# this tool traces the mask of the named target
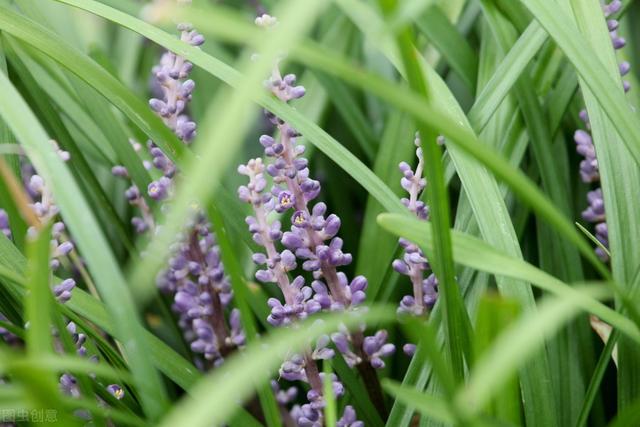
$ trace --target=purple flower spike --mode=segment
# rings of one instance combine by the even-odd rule
[[[600,178],[595,149],[589,132],[591,128],[587,113],[583,109],[580,113],[580,119],[585,123],[587,130],[577,130],[574,137],[577,145],[577,150],[584,158],[580,164],[580,174],[583,181],[587,183],[598,182]],[[595,235],[599,242],[608,248],[608,233],[606,223],[605,207],[601,187],[587,193],[588,207],[582,213],[583,219],[596,224],[595,229]],[[614,49],[622,49],[626,43],[625,39],[619,36],[617,32],[619,25],[619,21],[612,19],[608,19],[607,23]],[[614,0],[603,6],[603,14],[608,18],[620,10],[622,6],[621,0]],[[622,77],[630,72],[630,64],[624,60],[619,66],[619,72]],[[604,261],[608,261],[608,254],[598,246],[594,252]],[[626,93],[632,88],[628,81],[623,81],[623,88]]]
[[[430,266],[426,257],[420,248],[412,242],[401,238],[398,244],[405,250],[402,258],[393,261],[392,266],[395,271],[409,277],[413,290],[412,294],[403,296],[397,309],[399,313],[421,316],[429,312],[437,302],[437,280],[434,274],[430,274],[425,280],[425,275]],[[414,171],[408,163],[400,162],[399,169],[402,174],[401,185],[410,196],[401,200],[404,205],[418,218],[422,220],[428,220],[429,214],[429,207],[419,199],[427,183],[423,176],[424,161],[421,146],[420,136],[416,133],[415,141],[418,163]],[[381,357],[394,353],[395,347],[391,344],[385,344],[386,338],[386,332],[381,331],[373,337],[367,337],[365,342],[367,351],[374,367],[379,368],[385,367]],[[403,346],[403,352],[411,357],[415,351],[415,344],[408,343]],[[437,142],[445,144],[444,138],[439,137]]]
[[[178,241],[171,246],[172,255],[165,270],[157,276],[157,285],[161,290],[173,296],[172,310],[178,315],[178,323],[192,351],[197,355],[196,362],[202,370],[221,364],[227,354],[244,345],[246,338],[241,325],[239,311],[235,309],[227,310],[232,298],[231,287],[220,258],[220,252],[214,235],[204,213],[196,208],[194,217],[188,223]],[[188,78],[193,65],[183,57],[167,50],[162,56],[159,64],[152,69],[153,78],[151,83],[154,96],[149,102],[150,107],[184,144],[190,144],[196,135],[197,126],[186,113],[197,83]],[[161,203],[171,196],[177,168],[168,156],[152,140],[145,143],[152,160],[143,162],[146,169],[154,168],[162,174],[159,178],[148,184],[147,193],[151,199]],[[131,186],[125,194],[130,203],[139,209],[140,215],[131,220],[137,233],[153,232],[157,229],[152,211],[136,186]],[[192,24],[182,23],[177,26],[180,33],[180,40],[192,46],[201,46],[205,41],[203,36],[193,29]],[[143,145],[131,140],[134,151],[140,151]],[[250,191],[247,187],[241,191],[241,197],[248,197]],[[125,176],[118,167],[114,167],[114,175]]]
[[[267,302],[271,310],[267,320],[274,326],[290,325],[321,310],[353,310],[366,299],[367,280],[359,275],[349,283],[346,275],[337,268],[351,264],[352,256],[343,249],[343,241],[337,235],[341,225],[340,218],[327,212],[327,206],[323,203],[309,204],[320,195],[321,187],[318,181],[311,178],[308,160],[303,157],[306,148],[297,141],[301,135],[288,123],[267,111],[266,116],[277,129],[277,138],[264,134],[258,139],[264,150],[263,159],[255,159],[238,167],[238,172],[248,177],[248,183],[237,190],[239,198],[253,207],[253,214],[246,220],[254,241],[265,249],[261,252],[253,255],[253,261],[260,266],[255,278],[266,283],[276,283],[282,293],[283,299],[271,298]],[[322,376],[315,361],[333,357],[335,352],[329,346],[329,337],[321,337],[312,348],[311,342],[302,354],[293,356],[281,366],[280,375],[283,379],[309,382],[310,388],[306,396],[309,402],[293,408],[290,416],[300,426],[321,426],[325,423],[323,411],[324,406]],[[368,370],[375,375],[368,363],[384,364],[380,358],[390,354],[390,347],[383,344],[369,355],[363,349],[364,335],[361,330],[353,333],[341,332],[330,336],[351,367],[360,364],[359,368]],[[296,84],[296,77],[291,74],[283,76],[275,63],[271,76],[265,83],[266,88],[277,98],[286,103],[305,96],[305,88]],[[291,282],[288,273],[298,268],[310,272],[313,279],[310,286],[305,286],[302,276],[298,276]],[[278,22],[267,14],[256,18],[256,24],[266,29],[273,27]],[[273,211],[290,219],[291,229],[282,231],[280,222],[273,220]],[[344,388],[334,375],[332,381],[335,395],[342,395]],[[349,412],[342,424],[360,426]],[[418,211],[425,212],[425,204],[415,204]],[[282,244],[286,249],[280,250],[277,244]],[[286,395],[282,400],[290,401]]]
[[[433,286],[424,279],[425,272],[430,268],[426,257],[418,246],[405,239],[399,239],[399,244],[404,250],[404,258],[394,260],[392,264],[394,270],[401,274],[409,277],[413,286],[413,294],[403,297],[398,308],[398,312],[419,315],[426,313],[435,303],[437,296]],[[400,163],[399,168],[403,176],[401,183],[403,187],[409,194],[409,198],[402,199],[403,204],[420,219],[428,220],[428,207],[419,198],[426,185],[426,181],[422,176],[424,162],[418,133],[414,141],[416,148],[416,155],[418,159],[418,164],[414,172],[406,162]]]

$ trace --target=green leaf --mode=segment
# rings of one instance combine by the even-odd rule
[[[51,224],[45,224],[32,239],[28,241],[27,248],[28,259],[27,266],[27,286],[29,290],[25,303],[26,311],[26,317],[29,322],[26,339],[28,352],[32,356],[46,355],[53,352],[52,338],[50,329],[52,305],[53,301],[49,284],[50,280],[49,261],[50,254]]]
[[[323,363],[324,380],[323,389],[323,394],[326,404],[324,411],[325,422],[329,427],[337,424],[337,406],[336,397],[333,391],[333,380],[332,378],[333,372],[331,364],[328,360]]]
[[[406,405],[414,408],[426,417],[429,417],[448,425],[454,423],[456,416],[450,410],[448,404],[439,397],[432,395],[426,394],[409,387],[403,386],[396,382],[389,380],[383,381],[383,387],[397,399]]]
[[[519,304],[515,301],[502,298],[488,294],[481,299],[477,316],[474,347],[476,352],[476,359],[481,358],[483,353],[489,349],[501,332],[514,322],[520,311]],[[506,381],[502,391],[498,393],[491,403],[487,412],[496,418],[517,425],[522,425],[520,413],[520,394],[516,375],[514,377]]]
[[[452,68],[462,79],[471,92],[475,92],[477,77],[478,59],[475,53],[467,41],[451,23],[440,7],[433,5],[415,19],[418,30],[425,35],[428,40],[435,46]]]
[[[634,150],[626,141],[628,137],[620,126],[633,126],[638,123],[637,116],[612,116],[610,108],[606,101],[584,73],[581,73],[580,83],[587,107],[595,147],[598,158],[598,166],[601,179],[607,220],[613,277],[619,283],[629,289],[636,271],[640,254],[640,246],[636,240],[627,238],[640,232],[640,225],[637,220],[637,209],[633,200],[628,195],[640,190],[640,175],[637,162],[633,162]],[[572,0],[573,14],[584,39],[594,53],[588,57],[598,60],[598,65],[605,68],[604,74],[597,76],[612,83],[611,95],[617,95],[623,98],[619,107],[629,110],[629,103],[624,101],[622,85],[616,60],[605,20],[596,1],[578,2]],[[618,406],[619,410],[635,401],[640,394],[640,367],[637,362],[640,355],[640,346],[622,337],[618,345],[619,358],[618,381]],[[562,48],[576,67],[580,67],[580,58],[572,58],[566,46]],[[632,304],[637,305],[640,300],[636,297]],[[640,142],[636,137],[634,143]],[[549,32],[553,35],[551,26]]]
[[[494,113],[505,98],[526,67],[540,49],[547,39],[547,35],[537,22],[532,22],[521,35],[495,71],[493,75],[476,98],[467,116],[474,129],[479,132],[485,127]]]

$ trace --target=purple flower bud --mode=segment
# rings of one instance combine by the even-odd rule
[[[415,353],[417,348],[415,344],[408,343],[404,345],[403,346],[403,351],[407,356],[412,357]]]
[[[263,135],[259,138],[259,142],[266,148],[270,147],[275,143],[274,138],[268,135]]]
[[[622,37],[617,36],[614,32],[614,34],[612,34],[612,42],[614,49],[618,50],[623,48],[626,44],[626,40]]]
[[[65,241],[58,246],[57,247],[53,255],[55,257],[67,256],[74,248],[74,244],[69,241]]]
[[[111,170],[113,175],[118,177],[127,178],[129,177],[127,169],[123,166],[119,165],[115,165]]]
[[[138,189],[135,185],[133,185],[125,191],[125,197],[131,202],[132,202],[140,198],[140,193]]]

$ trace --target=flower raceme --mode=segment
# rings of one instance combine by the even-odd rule
[[[361,275],[349,280],[346,274],[337,269],[352,264],[352,255],[343,251],[343,241],[337,236],[342,222],[337,215],[328,213],[326,203],[315,202],[321,191],[321,183],[311,177],[308,159],[304,158],[305,147],[296,141],[301,135],[290,124],[267,111],[266,115],[277,131],[277,136],[263,135],[259,138],[265,158],[256,158],[238,167],[238,173],[248,178],[248,183],[238,188],[238,198],[252,206],[253,212],[246,220],[253,239],[265,251],[253,254],[253,260],[259,267],[255,276],[259,282],[277,284],[283,296],[283,301],[271,297],[268,302],[271,312],[267,320],[274,326],[293,325],[298,321],[323,310],[354,310],[366,299],[367,279]],[[333,357],[333,351],[329,347],[329,337],[322,337],[301,354],[292,355],[281,367],[280,374],[284,379],[304,381],[310,385],[307,397],[309,403],[293,408],[290,415],[299,425],[320,426],[323,421],[322,375],[318,372],[317,361]],[[383,359],[395,351],[395,346],[386,343],[387,334],[383,330],[370,337],[365,337],[362,329],[351,333],[342,331],[333,334],[331,338],[350,366],[358,366],[360,370],[385,367]],[[282,75],[277,62],[264,86],[280,101],[287,103],[305,96],[305,87],[296,84],[296,76],[292,74]],[[267,29],[277,25],[277,20],[268,14],[256,18],[256,24]],[[358,425],[353,408],[347,407],[340,425]],[[335,376],[332,380],[335,396],[344,394],[341,384]],[[289,230],[283,230],[282,218],[290,218]],[[295,275],[300,269],[312,278],[308,286],[303,273]]]
[[[595,147],[590,132],[591,128],[588,115],[586,110],[582,110],[579,116],[587,130],[577,130],[574,135],[576,150],[584,158],[580,164],[580,177],[584,183],[598,183],[600,179],[598,164]],[[587,194],[588,207],[582,212],[582,219],[595,224],[595,237],[604,247],[608,249],[608,232],[602,188],[598,187]],[[614,0],[603,6],[603,12],[607,20],[607,24],[610,34],[613,47],[617,50],[622,49],[626,44],[626,40],[618,34],[619,21],[610,17],[619,11],[622,5],[621,0]],[[623,77],[630,72],[630,63],[624,60],[619,66],[619,73]],[[595,249],[597,255],[604,261],[608,261],[609,257],[600,246]],[[623,87],[625,92],[629,91],[631,87],[629,81],[623,80]]]
[[[195,363],[203,370],[223,363],[224,357],[245,343],[245,336],[241,326],[239,310],[229,308],[233,296],[228,278],[225,274],[218,245],[205,214],[197,210],[172,247],[172,254],[166,269],[159,274],[157,281],[159,288],[173,298],[172,310],[178,315],[178,323],[192,351],[201,356]],[[162,56],[159,63],[152,70],[152,91],[155,96],[148,101],[151,108],[185,145],[190,145],[196,134],[196,123],[186,114],[196,83],[188,78],[194,65],[183,57],[167,50]],[[170,198],[178,168],[152,140],[145,145],[150,159],[143,162],[145,168],[157,176],[147,187],[146,192],[150,199],[160,203]],[[138,188],[133,185],[124,193],[130,204],[139,210],[140,216],[133,216],[132,225],[138,233],[155,232],[157,227],[153,212]],[[190,24],[182,23],[177,26],[182,41],[193,46],[201,46],[205,40]],[[128,172],[124,166],[118,165],[111,170],[115,176],[127,178]],[[132,140],[135,151],[142,152],[142,145]]]

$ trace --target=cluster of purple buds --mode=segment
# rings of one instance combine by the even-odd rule
[[[152,71],[155,79],[154,84],[156,89],[159,89],[162,94],[162,98],[152,98],[149,102],[150,107],[160,116],[168,127],[185,143],[191,142],[195,136],[196,124],[187,116],[182,113],[191,99],[195,84],[193,80],[187,79],[194,65],[183,57],[167,50],[163,55],[159,64]],[[193,46],[201,46],[205,40],[203,36],[193,29],[190,24],[182,23],[177,27],[181,34],[180,40]]]
[[[312,298],[312,289],[304,285],[305,281],[299,274],[292,282],[287,274],[297,268],[297,258],[291,250],[287,249],[280,251],[276,248],[276,243],[283,239],[284,234],[281,229],[282,225],[279,220],[269,220],[269,214],[276,209],[277,205],[289,204],[290,200],[278,199],[267,189],[267,181],[265,175],[265,166],[261,158],[256,158],[238,168],[239,173],[249,178],[248,185],[239,187],[238,194],[240,199],[252,205],[255,214],[246,218],[249,229],[252,234],[254,242],[264,247],[265,253],[257,253],[253,255],[253,260],[257,265],[265,267],[256,271],[256,279],[264,283],[277,283],[284,297],[284,303],[275,298],[268,299],[271,310],[268,320],[274,326],[286,325],[303,318],[322,309],[320,302]]]
[[[216,367],[231,350],[244,345],[246,338],[241,327],[239,310],[235,309],[230,310],[228,324],[225,318],[225,312],[232,299],[231,287],[222,265],[220,251],[210,226],[201,216],[189,227],[187,235],[173,245],[168,267],[158,278],[158,285],[163,291],[173,294],[174,303],[172,307],[179,317],[179,326],[183,329],[186,339],[194,353],[203,355],[205,361],[210,361]]]
[[[584,183],[596,183],[600,181],[598,165],[594,144],[590,132],[589,116],[584,109],[580,114],[580,118],[586,126],[586,130],[576,130],[574,137],[577,152],[584,157],[580,164],[580,176]],[[608,247],[608,233],[602,189],[597,188],[587,194],[588,207],[582,213],[582,219],[595,224],[595,237],[604,247]],[[614,49],[618,50],[623,48],[626,44],[625,39],[617,34],[619,21],[608,18],[619,11],[622,5],[621,0],[614,0],[602,7],[607,23]],[[624,60],[619,66],[620,75],[625,76],[630,70],[630,64]],[[608,254],[598,246],[595,251],[603,261],[608,261]],[[624,91],[629,92],[631,85],[626,79],[623,83]]]
[[[193,218],[171,249],[172,255],[165,270],[158,275],[157,283],[161,290],[173,296],[172,308],[178,316],[178,322],[192,351],[203,358],[195,360],[201,369],[219,365],[227,354],[245,344],[245,336],[241,327],[240,314],[237,309],[228,310],[232,295],[230,284],[224,272],[219,249],[210,225],[201,211],[197,210]],[[193,67],[185,58],[167,50],[162,56],[159,64],[153,68],[152,90],[157,96],[148,101],[150,106],[183,143],[188,145],[195,137],[196,125],[185,113],[195,87],[193,80],[187,79]],[[146,145],[150,159],[142,162],[145,168],[161,175],[149,184],[146,191],[149,198],[157,202],[165,201],[171,197],[174,177],[177,171],[176,166],[154,142],[148,141]],[[152,211],[138,188],[133,185],[124,193],[130,204],[138,208],[140,215],[132,218],[132,224],[138,233],[154,232],[156,227]],[[198,47],[204,43],[204,37],[193,29],[190,24],[179,24],[178,29],[181,33],[181,41]],[[129,174],[124,166],[118,165],[111,170],[115,176],[128,178]],[[142,152],[142,144],[131,140],[135,152]]]
[[[76,353],[82,357],[87,357],[87,350],[84,345],[88,337],[84,333],[80,332],[74,322],[70,321],[66,327],[67,331],[70,335],[76,348]],[[77,383],[77,380],[72,374],[65,373],[60,377],[59,386],[62,392],[69,396],[76,398],[81,396],[80,390]],[[124,397],[124,391],[121,386],[115,384],[111,384],[106,387],[107,392],[119,400]],[[88,359],[96,364],[98,361],[98,357],[95,354]],[[95,375],[89,374],[93,377]]]
[[[39,222],[46,223],[55,220],[59,213],[59,209],[54,200],[51,192],[40,175],[36,174],[32,165],[26,163],[23,169],[23,177],[26,191],[31,199],[29,206]],[[74,245],[67,237],[65,224],[61,221],[57,221],[52,224],[51,251],[50,267],[55,271],[59,268],[63,259],[68,256],[75,249]],[[76,284],[73,279],[67,278],[53,288],[54,295],[59,302],[64,303],[71,299],[72,291]],[[0,211],[0,227],[5,235],[10,238],[9,218],[5,211]],[[57,143],[51,139],[51,142],[62,161],[70,161],[69,153],[60,149]],[[29,227],[27,234],[31,237],[37,233],[35,227]]]
[[[84,333],[78,331],[76,324],[70,320],[66,327],[67,331],[70,335],[76,348],[76,353],[82,357],[86,357],[87,353],[87,349],[84,345],[86,341],[87,337]],[[63,373],[59,380],[59,384],[60,388],[66,395],[77,398],[81,395],[76,378],[72,375],[68,373]]]
[[[432,308],[438,298],[438,282],[433,272],[425,278],[425,272],[431,269],[424,253],[416,244],[408,240],[401,238],[398,242],[403,249],[404,254],[402,259],[393,260],[393,268],[398,272],[409,277],[413,288],[413,293],[402,298],[397,312],[412,314],[419,316],[424,314]],[[401,198],[402,203],[418,218],[422,220],[428,220],[429,208],[423,201],[419,200],[421,194],[427,185],[426,180],[423,176],[424,160],[419,136],[417,133],[414,142],[416,146],[416,154],[418,161],[415,171],[405,162],[401,162],[399,166],[400,170],[403,175],[401,182],[402,188],[407,192],[409,197]]]
[[[187,79],[194,65],[183,57],[167,50],[162,56],[159,64],[152,69],[152,90],[157,96],[149,100],[150,106],[183,143],[190,144],[196,135],[196,125],[185,112],[195,87],[194,80]],[[170,197],[173,185],[173,178],[176,172],[176,166],[153,141],[148,141],[146,145],[151,160],[145,160],[143,164],[147,170],[155,169],[161,173],[160,177],[149,184],[146,190],[149,197],[156,201],[162,201]],[[142,233],[154,230],[155,224],[151,211],[137,186],[133,185],[124,193],[130,204],[138,208],[141,214],[132,218],[132,224],[137,233]],[[204,37],[192,28],[190,24],[183,23],[178,25],[178,29],[181,33],[180,40],[193,46],[200,46],[205,42]],[[119,177],[128,178],[128,172],[124,166],[118,164],[112,168],[112,174]],[[143,146],[135,141],[131,141],[135,151],[140,152]]]

